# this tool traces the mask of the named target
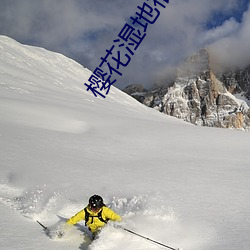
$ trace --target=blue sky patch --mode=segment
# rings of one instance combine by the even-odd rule
[[[226,13],[221,10],[215,11],[212,15],[209,21],[208,21],[205,26],[207,30],[212,29],[222,25],[226,20],[228,20],[233,17],[239,23],[241,23],[244,12],[248,9],[249,1],[250,0],[240,0],[238,4],[238,8],[233,10],[229,13]]]

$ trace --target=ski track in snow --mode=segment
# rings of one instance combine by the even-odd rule
[[[4,121],[13,122],[30,127],[50,130],[54,131],[70,133],[77,134],[86,132],[90,130],[90,126],[87,122],[70,118],[70,116],[67,117],[65,114],[65,110],[54,108],[52,109],[49,105],[33,104],[31,107],[30,103],[10,101],[6,100],[1,102],[0,111],[8,108],[9,112],[1,119]],[[20,114],[20,108],[23,110]]]

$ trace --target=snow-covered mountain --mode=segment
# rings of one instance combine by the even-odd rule
[[[224,83],[229,92],[231,93],[240,95],[241,99],[243,97],[245,97],[248,103],[250,103],[250,66],[247,67],[227,70],[226,69],[223,73],[219,72],[216,74],[219,80]]]
[[[21,249],[33,249],[132,250],[141,249],[145,250],[162,249],[160,246],[110,225],[105,228],[95,242],[91,243],[84,235],[84,222],[68,230],[62,239],[49,239],[36,222],[37,218],[52,229],[59,219],[57,215],[67,218],[86,206],[89,196],[95,193],[102,195],[106,204],[122,216],[123,226],[138,233],[173,247],[181,247],[185,250],[233,250],[237,249],[248,250],[250,245],[249,234],[250,203],[249,198],[250,193],[249,148],[250,134],[241,131],[216,129],[194,126],[149,108],[114,87],[105,99],[95,97],[83,86],[92,72],[62,55],[39,48],[22,45],[8,37],[0,36],[0,203],[1,221],[0,248],[6,250]]]
[[[227,71],[223,73],[214,71],[209,52],[205,48],[190,57],[178,68],[177,76],[174,82],[170,87],[168,86],[155,87],[148,91],[139,89],[132,85],[124,89],[125,92],[131,95],[139,101],[148,106],[156,109],[164,113],[181,119],[194,124],[212,127],[217,127],[243,129],[249,129],[250,125],[250,109],[247,103],[250,103],[249,98],[250,83],[249,79],[249,68],[241,70]]]

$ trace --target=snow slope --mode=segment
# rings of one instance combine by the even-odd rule
[[[0,249],[47,249],[134,250],[141,249],[145,250],[162,249],[161,247],[109,225],[103,230],[98,240],[91,244],[84,234],[85,229],[82,223],[69,229],[63,239],[51,239],[45,235],[41,227],[36,223],[36,219],[53,228],[59,220],[58,215],[68,218],[84,207],[87,203],[89,196],[96,193],[102,195],[107,205],[113,209],[123,217],[122,226],[172,247],[180,247],[186,250],[209,250],[216,249],[225,250],[250,250],[250,200],[250,181],[249,150],[250,136],[248,132],[197,127],[164,115],[152,109],[147,108],[114,87],[105,99],[95,97],[87,91],[84,85],[91,72],[75,62],[61,55],[39,48],[22,45],[7,37],[0,36],[0,198],[1,224]]]

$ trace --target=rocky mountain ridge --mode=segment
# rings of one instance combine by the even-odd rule
[[[156,86],[149,90],[144,89],[142,85],[130,85],[123,90],[145,105],[156,109],[164,113],[181,119],[194,124],[203,126],[229,128],[242,129],[250,129],[250,109],[247,103],[250,99],[250,66],[244,69],[231,70],[219,73],[212,69],[209,51],[203,49],[185,60],[185,62],[178,68],[175,81],[169,86]]]

